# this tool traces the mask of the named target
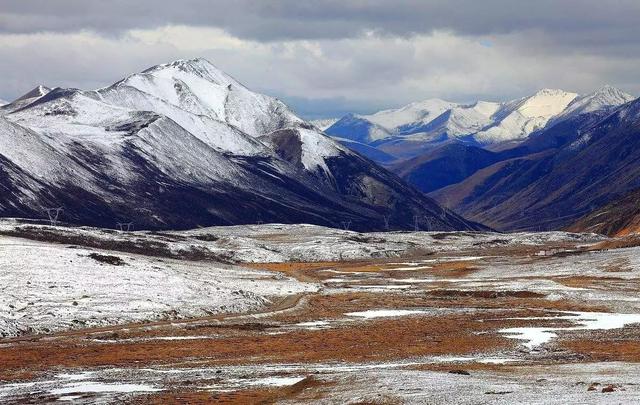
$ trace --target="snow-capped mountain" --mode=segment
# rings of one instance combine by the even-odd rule
[[[138,228],[160,229],[261,222],[312,223],[363,230],[393,228],[413,227],[414,216],[428,219],[434,229],[481,229],[440,206],[385,170],[324,135],[320,130],[296,116],[279,100],[251,91],[204,59],[193,59],[159,65],[132,75],[110,86],[92,91],[39,87],[1,109],[0,120],[0,188],[0,216],[43,218],[46,207],[65,207],[62,219],[75,223],[113,227],[118,222],[134,221]]]
[[[341,137],[349,140],[367,144],[383,139],[391,137],[391,131],[361,116],[354,114],[347,114],[336,122],[324,131],[334,137]]]
[[[430,99],[424,101],[412,103],[401,108],[385,110],[369,115],[348,114],[324,130],[330,135],[343,138],[362,143],[371,143],[383,141],[402,134],[416,133],[410,129],[428,124],[445,112],[456,106],[456,104],[438,99]]]
[[[551,89],[543,89],[531,96],[505,103],[492,115],[493,124],[473,135],[474,139],[481,143],[496,143],[523,139],[536,130],[543,129],[550,119],[564,111],[567,107],[579,94]]]
[[[499,110],[502,104],[496,103],[479,101],[470,105],[457,105],[444,112],[435,119],[426,123],[422,122],[406,124],[399,128],[399,132],[409,139],[431,139],[437,136],[461,137],[482,130],[493,123],[493,117]]]
[[[552,119],[550,123],[558,122],[576,116],[589,113],[600,110],[609,110],[617,106],[633,101],[635,97],[611,86],[606,86],[589,94],[577,97],[568,105],[566,109]]]
[[[581,96],[575,93],[551,89],[543,89],[530,96],[501,103],[481,101],[470,104],[458,104],[436,99],[411,104],[399,109],[382,111],[371,115],[347,115],[325,130],[329,134],[336,137],[369,144],[399,159],[410,158],[420,155],[449,140],[460,140],[478,145],[488,145],[523,140],[533,133],[570,117],[602,109],[615,107],[630,101],[633,97],[617,89],[610,87],[606,87],[593,93]]]
[[[557,229],[574,224],[573,230],[604,232],[614,234],[625,229],[627,221],[634,221],[636,211],[631,204],[640,187],[640,98],[614,108],[608,107],[577,115],[550,126],[510,150],[503,150],[495,163],[477,171],[463,180],[430,194],[468,217],[485,222],[499,230],[546,229]]]
[[[457,104],[439,99],[429,99],[419,102],[414,102],[398,109],[385,110],[369,115],[362,115],[361,117],[391,131],[397,128],[401,128],[408,125],[418,125],[421,123],[425,124],[432,121],[446,111],[458,105]]]
[[[10,103],[5,103],[0,109],[0,114],[6,113],[18,110],[32,103],[37,100],[51,91],[51,89],[47,87],[42,85],[38,85],[33,89],[18,98]]]
[[[312,125],[319,129],[323,131],[330,127],[338,121],[338,118],[328,118],[326,119],[318,119],[309,121]]]

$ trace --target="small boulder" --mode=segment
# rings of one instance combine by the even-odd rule
[[[465,375],[470,375],[470,373],[468,371],[460,369],[456,369],[455,370],[451,370],[448,372],[452,374]]]

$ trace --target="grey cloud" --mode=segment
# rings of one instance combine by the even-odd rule
[[[281,0],[260,1],[244,0],[194,0],[172,1],[148,0],[55,0],[0,0],[0,31],[24,33],[43,31],[71,31],[87,29],[115,34],[133,28],[150,28],[172,24],[220,27],[238,37],[261,41],[292,39],[319,39],[356,37],[372,29],[380,34],[407,36],[439,30],[448,30],[465,35],[482,35],[501,34],[526,30],[540,30],[555,34],[561,39],[565,34],[578,33],[573,37],[581,42],[628,40],[638,34],[638,22],[640,18],[640,3],[636,0],[567,0],[563,1],[551,0],[521,1],[505,0],[369,0],[325,0],[315,1]],[[583,34],[597,31],[597,36]]]
[[[107,85],[134,71],[179,58],[205,56],[253,89],[281,97],[305,117],[330,117],[349,111],[365,113],[431,97],[463,102],[479,99],[498,100],[523,96],[542,87],[556,87],[585,93],[605,84],[615,85],[633,94],[640,93],[636,66],[640,65],[640,43],[638,39],[639,1],[620,0],[608,2],[590,0],[542,1],[487,0],[379,1],[187,0],[181,1],[79,0],[0,0],[0,98],[11,99],[38,84],[89,89]],[[231,46],[218,36],[234,36]],[[149,37],[136,35],[135,31],[145,31]]]

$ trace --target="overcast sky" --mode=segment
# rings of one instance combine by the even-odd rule
[[[252,89],[282,98],[306,118],[339,116],[346,112],[368,112],[433,97],[463,102],[479,99],[498,100],[523,96],[545,87],[587,92],[608,84],[640,96],[640,0],[335,0],[171,0],[0,0],[0,98],[12,99],[38,84],[91,89],[111,84],[126,75],[160,63],[182,58],[205,57]]]

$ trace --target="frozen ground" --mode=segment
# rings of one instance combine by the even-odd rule
[[[272,225],[201,229],[187,232],[130,232],[20,224],[8,220],[0,222],[0,268],[0,317],[4,331],[10,335],[131,322],[191,317],[188,322],[143,323],[0,341],[0,402],[69,400],[78,403],[109,403],[132,400],[165,403],[188,401],[204,403],[222,399],[237,403],[449,403],[461,404],[492,403],[636,403],[639,399],[640,247],[600,249],[603,238],[594,235],[562,233],[518,234],[416,232],[364,234],[304,225]],[[209,317],[214,314],[246,311],[250,313]],[[25,363],[22,356],[40,360]]]
[[[632,363],[591,363],[556,365],[510,365],[498,370],[483,370],[461,374],[444,371],[416,370],[422,364],[429,364],[425,358],[425,362],[374,363],[360,364],[318,364],[314,365],[288,364],[269,366],[243,366],[189,369],[151,368],[134,369],[112,368],[72,374],[57,374],[46,380],[29,383],[17,383],[0,386],[0,400],[36,395],[42,398],[76,401],[80,403],[110,403],[130,399],[135,395],[161,392],[168,386],[182,386],[194,389],[192,380],[204,380],[196,389],[223,392],[252,388],[290,387],[305,380],[330,383],[332,388],[322,398],[283,400],[277,403],[350,404],[362,403],[451,404],[612,404],[637,403],[640,399],[640,365]],[[465,361],[447,361],[454,367],[465,367]],[[613,392],[601,392],[604,387],[613,387]]]
[[[112,230],[81,227],[73,228],[25,224],[8,219],[0,220],[0,234],[19,236],[87,245],[96,247],[107,246],[112,249],[148,253],[178,258],[209,259],[230,262],[259,263],[333,261],[396,257],[409,254],[421,254],[450,251],[454,252],[482,248],[513,246],[539,246],[564,243],[591,243],[604,239],[596,234],[578,234],[562,232],[504,234],[473,232],[412,232],[360,233],[303,224],[294,225],[274,224],[221,227],[213,227],[181,232],[120,232]]]
[[[240,267],[208,262],[192,262],[68,246],[0,236],[0,332],[0,336],[8,337],[29,333],[46,333],[68,329],[133,322],[190,317],[201,317],[214,314],[253,311],[266,307],[273,298],[313,291],[318,288],[275,273],[245,269]]]

